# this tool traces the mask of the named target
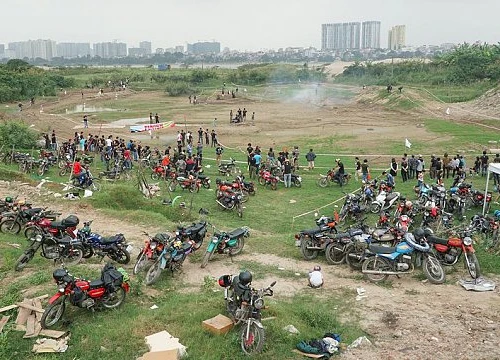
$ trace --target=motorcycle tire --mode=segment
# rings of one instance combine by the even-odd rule
[[[244,237],[242,236],[237,239],[237,245],[233,247],[232,246],[229,250],[230,255],[233,256],[240,254],[242,252],[244,245]]]
[[[265,334],[264,329],[258,326],[254,323],[251,323],[249,330],[249,335],[247,341],[247,325],[243,324],[241,328],[241,346],[242,350],[246,355],[250,355],[257,354],[262,352],[265,340]]]
[[[465,264],[471,277],[474,279],[478,279],[481,276],[480,271],[480,266],[477,257],[475,253],[469,253],[464,252],[464,256]],[[468,261],[470,263],[467,263],[467,259]]]
[[[380,213],[381,209],[381,208],[380,204],[376,203],[372,203],[370,207],[370,211],[375,214]]]
[[[62,296],[52,303],[47,306],[43,314],[40,322],[42,329],[47,329],[51,327],[61,320],[65,310],[65,296]]]
[[[13,219],[4,219],[0,224],[0,232],[8,234],[12,234],[15,235],[19,233],[21,229],[21,224]]]
[[[356,250],[355,246],[353,245],[348,245],[347,250],[346,248],[345,260],[348,265],[354,270],[361,270],[364,259],[364,250],[361,252]]]
[[[442,284],[445,282],[445,278],[446,274],[441,264],[438,259],[432,256],[427,256],[423,261],[422,265],[422,269],[424,274],[431,284]]]
[[[160,175],[158,173],[154,172],[151,175],[151,179],[154,181],[158,181],[160,179]]]
[[[60,261],[66,265],[75,265],[79,263],[83,257],[83,252],[84,254],[83,248],[80,246],[75,246],[71,249],[66,249],[66,253],[60,257]]]
[[[66,175],[67,174],[68,168],[67,167],[63,167],[59,172],[59,176],[61,176],[61,177]]]
[[[158,259],[154,264],[153,263],[146,274],[145,281],[146,286],[147,285],[151,285],[155,283],[159,278],[162,272],[160,259]]]
[[[259,177],[258,179],[258,183],[263,186],[267,185],[266,184],[266,180],[262,177]]]
[[[134,266],[133,270],[133,274],[136,275],[145,268],[147,261],[148,261],[147,256],[143,251],[141,251],[137,258],[137,260]]]
[[[301,244],[300,248],[303,256],[305,260],[313,260],[317,258],[319,251],[317,250],[313,250],[307,249],[307,247],[311,241],[309,238],[307,238],[301,237],[300,240]]]
[[[327,177],[323,177],[318,180],[318,186],[323,187],[321,188],[326,188],[328,185],[329,181]]]
[[[295,179],[294,182],[294,186],[298,188],[300,188],[302,184],[302,182],[297,179]]]
[[[211,184],[208,182],[203,182],[202,184],[203,188],[208,189],[212,188],[211,187]]]
[[[248,200],[248,193],[246,191],[242,191],[241,194],[242,196],[241,201],[242,203],[246,203]]]
[[[39,168],[37,172],[38,176],[42,176],[45,175],[46,171],[45,167],[40,167],[42,168]]]
[[[277,182],[271,182],[270,186],[271,190],[277,190]]]
[[[207,251],[204,256],[202,260],[201,267],[201,268],[205,268],[207,266],[209,261],[213,255],[213,252],[211,252]]]
[[[89,187],[90,190],[93,191],[97,192],[101,190],[101,184],[94,179],[93,178],[92,183]]]
[[[381,257],[374,256],[365,260],[362,265],[362,271],[393,271],[388,261]],[[365,278],[374,283],[384,282],[389,276],[388,274],[368,274],[364,273]]]
[[[20,256],[16,262],[15,267],[15,271],[22,271],[29,261],[34,257],[35,253],[36,252],[32,249],[28,249]]]
[[[118,307],[124,302],[126,295],[126,291],[120,286],[114,292],[107,294],[102,298],[101,302],[104,308],[109,309],[113,309]]]
[[[65,167],[66,167],[67,164],[65,160],[60,160],[58,163],[58,167],[61,169]]]
[[[242,203],[238,203],[236,206],[236,210],[237,210],[238,217],[242,218],[243,214],[243,208],[241,204]]]
[[[114,261],[120,264],[128,264],[130,261],[130,256],[129,252],[126,249],[118,248],[117,249],[108,253],[108,257],[112,259]]]
[[[94,255],[94,251],[92,247],[88,245],[87,245],[83,247],[83,258],[87,259],[92,257]]]
[[[37,226],[28,226],[24,231],[24,235],[27,239],[31,239],[35,237],[37,236],[35,235],[39,235],[43,234],[43,230],[42,230]]]
[[[326,247],[325,251],[326,259],[328,264],[333,265],[340,265],[344,263],[345,261],[345,253],[338,243],[331,243]]]

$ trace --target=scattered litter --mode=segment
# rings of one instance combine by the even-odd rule
[[[212,165],[209,164],[205,165],[205,168],[210,168],[211,166]]]
[[[282,271],[286,269],[282,267],[278,267],[277,269]]]
[[[43,185],[46,181],[45,179],[42,179],[40,183],[36,186],[37,189],[41,189]]]
[[[299,273],[295,273],[296,276],[301,276],[301,274]]]
[[[472,280],[466,280],[462,279],[457,282],[464,288],[469,291],[476,291],[481,292],[488,291],[492,291],[495,289],[496,285],[493,281],[482,278],[478,278],[480,279]]]
[[[79,200],[80,198],[77,192],[76,194],[74,193],[67,193],[64,197],[64,199],[71,200]]]
[[[90,197],[94,194],[93,193],[91,190],[85,189],[84,192],[84,196],[83,196],[84,198],[89,197]]]
[[[186,347],[179,342],[179,339],[174,337],[166,331],[162,331],[145,337],[145,341],[149,349],[150,353],[169,351],[173,350],[177,352],[178,356],[182,357],[186,355]],[[155,358],[150,356],[145,359],[150,358]],[[163,359],[167,357],[161,357]],[[178,357],[174,358],[177,359]]]
[[[54,193],[54,197],[57,198],[63,197],[62,196],[62,194],[58,193]]]
[[[298,202],[296,200],[292,199],[290,199],[289,203],[292,204]]]
[[[151,306],[150,309],[153,310],[160,308],[155,304],[156,305]]]
[[[69,337],[65,337],[65,338],[58,340],[43,338],[41,339],[37,339],[33,347],[32,351],[36,353],[48,353],[65,352],[68,348],[67,344]]]
[[[347,348],[349,350],[360,347],[365,346],[371,346],[372,344],[370,340],[365,336],[362,336],[353,341]]]
[[[291,334],[299,334],[298,328],[297,330],[293,325],[288,325],[284,327],[283,330],[289,332]]]
[[[366,292],[367,291],[363,288],[357,288],[356,290],[358,295],[356,296],[356,300],[359,301],[362,299],[367,297]]]
[[[436,337],[433,336],[429,339],[436,342],[439,342],[439,339]]]
[[[8,245],[18,249],[19,249],[22,247],[18,244],[12,243],[8,243]]]

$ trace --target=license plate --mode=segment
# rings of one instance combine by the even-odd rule
[[[133,247],[132,245],[128,245],[126,248],[126,251],[130,253],[132,251]]]

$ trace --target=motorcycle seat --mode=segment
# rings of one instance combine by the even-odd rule
[[[395,247],[391,247],[379,246],[370,244],[368,247],[368,248],[372,253],[379,254],[391,254],[397,251]]]
[[[390,201],[398,196],[397,194],[393,193],[389,194],[388,193],[386,200],[386,201]]]
[[[51,223],[51,227],[54,228],[59,229],[63,229],[63,230],[67,228],[67,226],[63,225],[61,221],[52,221]]]
[[[90,289],[94,289],[102,287],[104,287],[104,281],[99,279],[100,280],[93,280],[89,282]]]
[[[185,231],[188,234],[201,232],[200,231],[205,227],[206,223],[204,222],[199,223],[193,224],[193,225],[186,228]]]
[[[436,244],[446,245],[448,244],[448,240],[447,239],[439,238],[434,236],[430,236],[427,238],[428,242]]]
[[[307,235],[312,236],[321,232],[322,232],[322,230],[318,228],[314,229],[305,230],[301,231],[301,233]]]
[[[240,237],[241,236],[245,234],[246,230],[247,229],[240,228],[238,228],[226,234],[231,238],[231,239]]]
[[[72,239],[72,238],[68,236],[65,236],[61,239],[57,239],[58,243],[63,244],[70,244],[76,241]]]
[[[39,213],[44,209],[41,208],[31,208],[33,209],[28,209],[24,210],[24,213],[29,216],[31,216],[35,215]]]
[[[198,175],[198,179],[200,180],[204,180],[207,179],[207,175]]]
[[[106,244],[113,243],[121,241],[121,238],[123,238],[123,236],[122,234],[118,234],[113,236],[107,237],[103,237],[101,241],[101,243]]]

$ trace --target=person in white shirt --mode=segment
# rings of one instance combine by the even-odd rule
[[[321,272],[321,267],[318,265],[316,265],[313,270],[309,272],[309,286],[313,288],[320,288],[323,284],[323,276]]]

